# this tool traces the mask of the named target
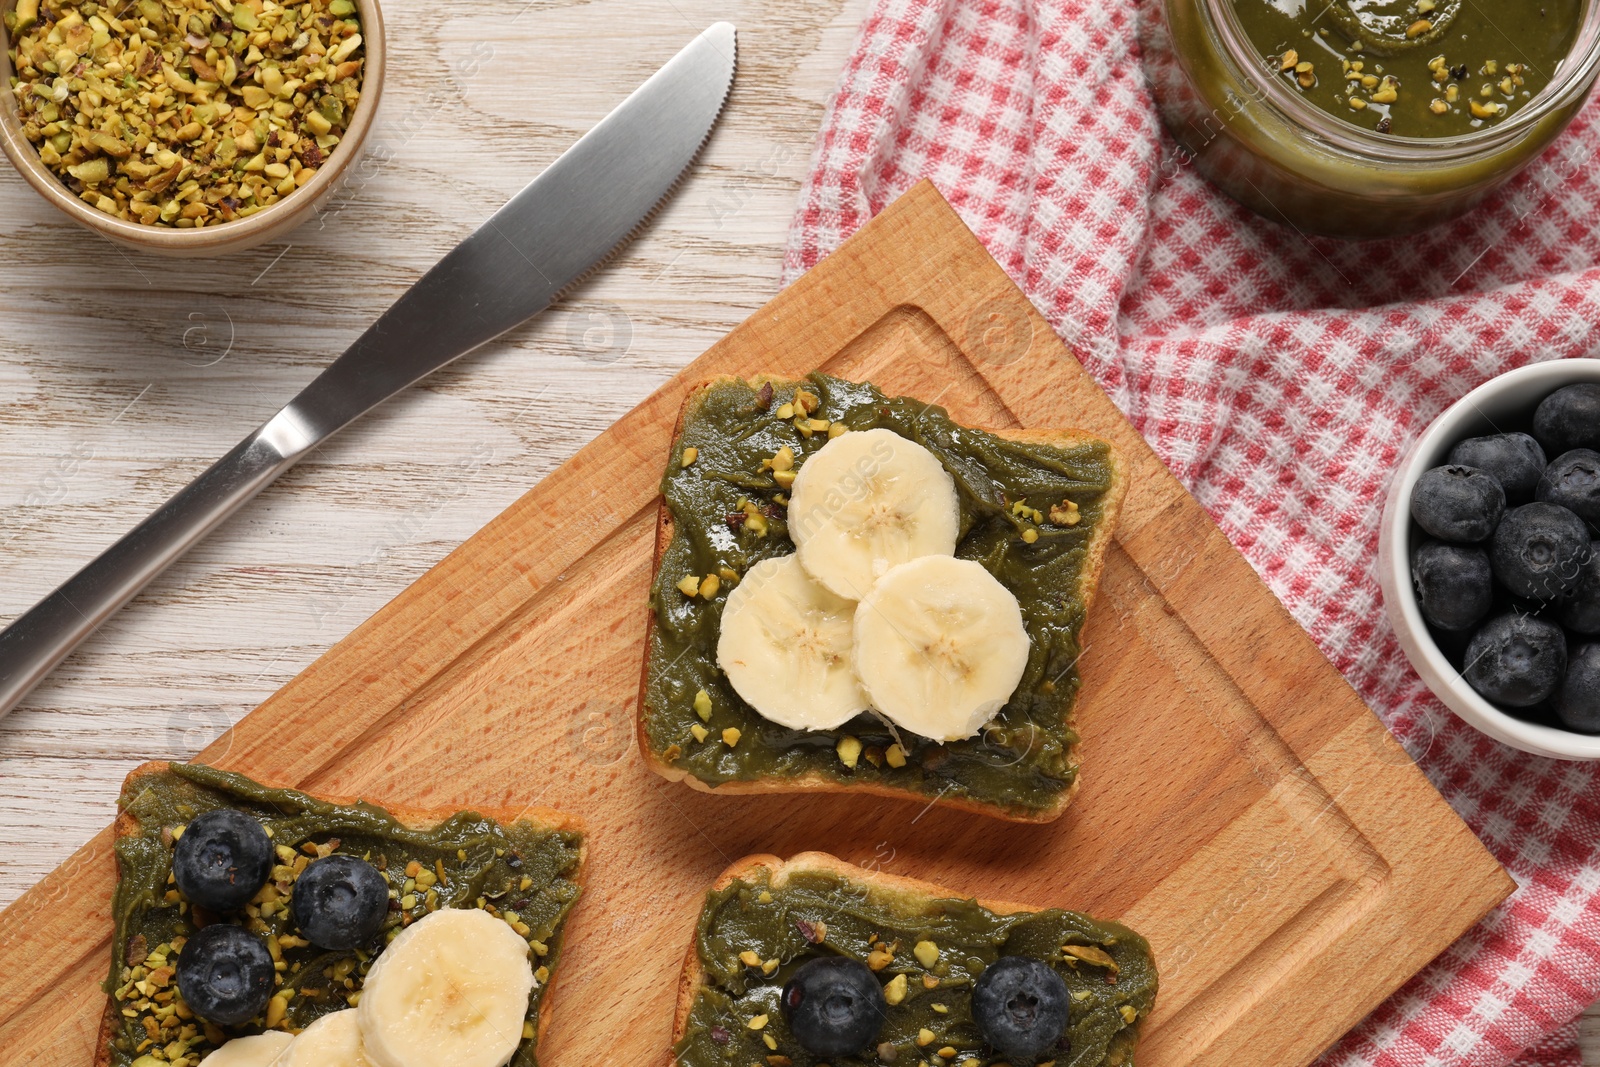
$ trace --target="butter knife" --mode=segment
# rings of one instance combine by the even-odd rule
[[[79,643],[187,550],[328,437],[400,391],[540,312],[630,238],[673,190],[713,128],[733,82],[736,41],[734,26],[717,22],[697,37],[416,283],[340,356],[271,419],[84,568],[0,633],[0,716],[8,712]]]

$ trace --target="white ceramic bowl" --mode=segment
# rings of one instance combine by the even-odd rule
[[[1477,387],[1439,415],[1422,434],[1399,465],[1388,495],[1380,529],[1378,575],[1387,614],[1411,663],[1434,694],[1465,721],[1490,736],[1517,749],[1552,758],[1576,760],[1600,760],[1600,738],[1524,721],[1501,710],[1470,688],[1430,637],[1415,597],[1410,575],[1409,550],[1417,531],[1410,517],[1409,504],[1414,485],[1423,472],[1445,463],[1449,450],[1461,439],[1526,427],[1539,401],[1562,386],[1583,382],[1600,382],[1600,359],[1563,359],[1525,366],[1498,376]]]

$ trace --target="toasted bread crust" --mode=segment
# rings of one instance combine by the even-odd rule
[[[645,719],[650,660],[649,649],[656,626],[654,606],[647,606],[646,654],[641,671],[639,709],[636,725],[637,743],[646,766],[669,781],[682,782],[700,791],[722,795],[745,795],[779,793],[858,793],[902,800],[928,801],[924,793],[877,783],[847,783],[816,774],[723,783],[712,787],[684,770],[664,763],[650,747]],[[1088,619],[1098,588],[1106,554],[1126,491],[1125,465],[1114,444],[1088,432],[1071,429],[1006,429],[985,431],[1013,441],[1069,447],[1090,442],[1105,444],[1111,451],[1113,476],[1103,498],[1104,517],[1085,553],[1088,563],[1080,577],[1078,590]],[[1081,784],[1081,773],[1049,807],[1035,811],[1023,811],[961,797],[939,797],[933,801],[939,806],[1021,823],[1049,823],[1063,815]],[[698,411],[709,388],[722,383],[740,381],[757,386],[770,382],[775,386],[795,384],[795,380],[764,374],[744,379],[726,375],[710,379],[690,391],[680,409],[672,437],[674,444],[682,437],[686,423]],[[674,532],[671,514],[664,498],[658,508],[652,577],[654,581]],[[1064,725],[1076,731],[1076,700]],[[1069,746],[1069,759],[1075,757],[1079,741]]]
[[[471,809],[502,826],[523,821],[545,830],[585,833],[584,822],[578,817],[551,808],[533,807],[525,809],[497,808],[477,808]],[[442,823],[462,809],[430,809],[383,805],[382,809],[403,825],[411,829],[426,829]],[[106,1010],[102,1017],[97,1042],[94,1067],[110,1067],[110,1046],[118,1018],[115,1002],[108,992]],[[546,986],[534,1048],[543,1041],[550,1022],[558,971],[552,971]],[[167,772],[172,766],[171,761],[149,761],[135,768],[127,775],[123,788],[124,793],[143,778]],[[119,840],[142,833],[142,824],[132,813],[120,807],[114,822],[114,837]],[[579,861],[572,879],[580,884],[587,861],[587,839],[579,844]],[[347,805],[359,802],[361,798],[349,798],[307,793],[329,803]],[[272,788],[294,788],[277,786],[269,782],[260,782]],[[110,861],[115,865],[117,861],[114,852]],[[120,951],[120,946],[113,945],[113,952]]]
[[[876,895],[884,895],[931,910],[937,900],[968,899],[966,894],[937,884],[863,868],[823,852],[804,852],[785,860],[771,854],[754,854],[742,858],[724,870],[710,888],[711,892],[719,891],[740,880],[751,880],[765,870],[770,885],[781,886],[793,874],[800,872],[820,872],[834,875],[866,887]],[[695,940],[691,939],[680,978],[672,1040],[674,1048],[684,1036],[695,997],[705,983],[704,971],[699,959]],[[1043,909],[1036,906],[1012,902],[975,898],[979,905],[996,914],[1032,913]],[[670,1067],[675,1061],[670,1048],[665,1062]]]

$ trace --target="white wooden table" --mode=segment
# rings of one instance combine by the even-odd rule
[[[6,167],[0,175],[0,622],[31,605],[272,413],[424,271],[705,25],[724,17],[739,25],[739,76],[722,123],[681,192],[618,261],[560,306],[404,395],[318,451],[118,614],[0,725],[0,906],[13,900],[110,820],[122,776],[142,760],[192,756],[774,293],[782,243],[824,106],[865,5],[864,0],[663,0],[492,0],[475,6],[388,0],[389,80],[372,143],[393,159],[340,197],[326,226],[313,223],[283,242],[223,261],[169,261],[121,251],[60,219]],[[1586,1063],[1600,1064],[1600,1015],[1590,1030]]]

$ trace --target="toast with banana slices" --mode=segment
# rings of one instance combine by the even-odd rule
[[[154,762],[136,768],[125,781],[115,827],[119,879],[112,907],[116,929],[95,1067],[267,1067],[536,1066],[538,1044],[550,1021],[550,999],[565,921],[577,898],[586,848],[576,819],[544,808],[458,812],[378,807],[363,801],[314,797],[201,765]],[[429,991],[465,989],[471,996],[433,996]]]
[[[1049,821],[1064,812],[1078,784],[1076,705],[1082,633],[1125,488],[1123,463],[1111,443],[1077,430],[981,430],[960,426],[941,408],[912,399],[887,397],[873,386],[816,374],[802,380],[717,378],[692,392],[681,409],[663,482],[637,734],[647,765],[670,779],[722,793],[854,791],[937,803],[1016,821]]]
[[[793,1066],[931,1062],[981,1067],[1051,1063],[1114,1067],[1131,1062],[1143,1021],[1153,1007],[1159,985],[1155,962],[1146,940],[1125,926],[1066,911],[978,899],[922,881],[864,869],[815,851],[784,860],[770,855],[748,856],[729,867],[709,891],[681,975],[671,1061],[678,1067],[710,1067],[726,1063],[787,1063]]]

